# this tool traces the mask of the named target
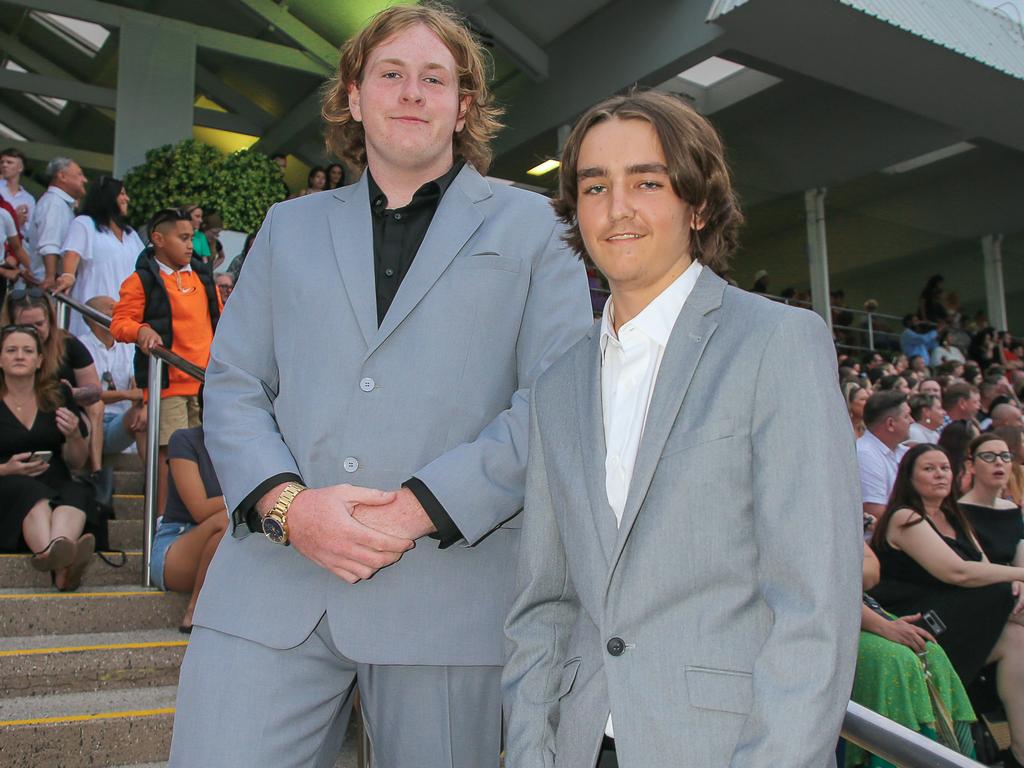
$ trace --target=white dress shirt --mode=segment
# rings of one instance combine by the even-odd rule
[[[109,348],[92,333],[91,329],[78,337],[92,355],[93,361],[101,381],[101,389],[108,390],[109,381],[113,381],[115,390],[125,391],[131,388],[131,380],[134,375],[134,345],[116,342]],[[133,403],[128,400],[105,404],[105,413],[121,414],[127,411]]]
[[[19,186],[18,190],[12,194],[6,182],[0,180],[0,196],[17,211],[18,207],[22,205],[26,206],[28,210],[25,225],[26,230],[32,218],[36,204],[35,198],[23,186]]]
[[[61,249],[62,254],[72,250],[81,256],[76,280],[70,291],[70,296],[83,303],[96,296],[119,297],[121,284],[135,271],[136,261],[145,247],[135,230],[124,230],[120,240],[106,226],[98,229],[93,219],[85,214],[74,218],[69,227]],[[89,331],[84,320],[78,313],[73,313],[69,329],[72,334],[80,336]]]
[[[939,430],[933,430],[918,422],[916,422],[910,425],[908,437],[908,442],[921,443],[937,444],[940,434]]]
[[[601,383],[606,455],[605,465],[607,499],[619,525],[621,521],[633,473],[634,466],[657,376],[670,335],[678,317],[702,270],[700,262],[693,262],[682,274],[635,317],[625,323],[615,333],[613,300],[609,300],[604,307],[600,342],[602,358]],[[610,738],[614,736],[610,713],[605,731]]]
[[[856,445],[863,502],[883,505],[887,504],[896,478],[900,461],[909,448],[901,443],[894,450],[889,448],[868,429],[856,442]]]
[[[30,258],[31,270],[35,277],[41,280],[45,277],[43,255],[60,255],[63,242],[69,227],[75,216],[74,212],[75,200],[63,190],[51,185],[40,198],[29,223],[26,243]]]

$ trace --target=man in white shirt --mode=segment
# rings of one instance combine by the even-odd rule
[[[46,192],[40,197],[30,223],[28,238],[30,249],[31,270],[36,279],[41,280],[44,288],[52,288],[56,282],[58,261],[66,234],[75,216],[75,205],[85,194],[87,179],[79,165],[68,157],[56,157],[47,165],[47,175],[51,182]]]
[[[30,220],[36,203],[35,199],[20,183],[21,176],[25,169],[25,158],[22,152],[14,148],[8,148],[0,151],[0,196],[14,208],[18,216],[18,229],[23,229]]]
[[[123,452],[144,437],[146,425],[146,413],[143,407],[143,391],[134,384],[134,345],[116,342],[108,328],[86,317],[87,331],[77,336],[91,354],[101,382],[102,423],[94,426],[90,443],[90,456],[92,473],[99,501],[110,504],[113,491],[113,469],[102,467],[102,457]],[[89,299],[85,304],[110,317],[113,313],[115,300],[108,296],[98,296]]]
[[[908,439],[910,426],[913,422],[910,406],[904,393],[890,390],[874,393],[867,402],[864,411],[865,432],[857,441],[857,454],[864,514],[878,519],[884,511],[894,484],[900,461],[908,449],[903,443]]]
[[[913,421],[909,428],[908,435],[908,441],[912,443],[922,443],[937,444],[940,434],[940,429],[946,415],[941,405],[941,397],[928,393],[921,393],[910,396],[909,404]]]
[[[587,111],[567,140],[555,209],[568,228],[567,243],[597,264],[612,289],[600,324],[541,376],[533,392],[525,506],[516,598],[506,624],[509,654],[502,680],[508,726],[506,764],[520,768],[612,768],[834,765],[834,749],[855,669],[861,583],[860,514],[852,434],[838,385],[834,347],[820,317],[729,286],[715,272],[726,269],[741,219],[717,134],[705,119],[672,94],[645,92],[613,97]]]

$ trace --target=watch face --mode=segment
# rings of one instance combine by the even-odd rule
[[[282,543],[285,537],[285,533],[280,521],[272,517],[266,517],[263,521],[263,531],[269,539],[276,543]]]

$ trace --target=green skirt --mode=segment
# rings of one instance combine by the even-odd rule
[[[858,658],[852,700],[883,716],[932,739],[936,738],[935,717],[921,662],[914,651],[908,647],[863,630],[860,634]],[[953,721],[961,753],[972,758],[976,757],[970,726],[977,719],[961,682],[942,648],[929,641],[926,645],[927,664],[941,699]],[[852,744],[847,742],[845,768],[894,768],[891,764]]]

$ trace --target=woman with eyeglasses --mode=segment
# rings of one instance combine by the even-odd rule
[[[81,214],[72,221],[62,246],[63,258],[63,273],[58,276],[55,291],[65,293],[82,303],[98,295],[117,296],[121,284],[134,270],[139,256],[144,249],[144,245],[127,220],[129,198],[122,181],[108,176],[102,176],[89,187],[81,208]],[[76,336],[86,333],[87,329],[84,319],[73,311],[69,331]]]
[[[969,687],[985,666],[996,663],[997,690],[1006,710],[1011,736],[1011,749],[1004,757],[1005,768],[1020,768],[1024,759],[1024,626],[1021,622],[1024,609],[1024,567],[990,563],[968,518],[955,502],[952,471],[947,453],[938,446],[920,443],[909,450],[902,459],[887,508],[877,523],[871,544],[881,564],[881,582],[870,594],[887,611],[895,615],[922,614],[922,621],[945,651],[964,684]]]
[[[61,592],[78,589],[96,548],[93,534],[83,534],[87,510],[93,502],[88,486],[73,482],[68,467],[81,468],[89,455],[84,426],[70,404],[66,390],[45,374],[45,347],[34,327],[25,325],[9,325],[0,330],[0,551],[27,551],[34,553],[29,562],[34,569],[51,573],[53,583]]]
[[[997,435],[986,433],[973,440],[968,449],[968,466],[973,476],[973,487],[959,499],[959,505],[973,526],[983,550],[991,562],[1006,565],[1024,566],[1024,519],[1021,514],[1021,508],[1012,501],[1003,497],[1010,479],[1014,456],[1005,441]]]

